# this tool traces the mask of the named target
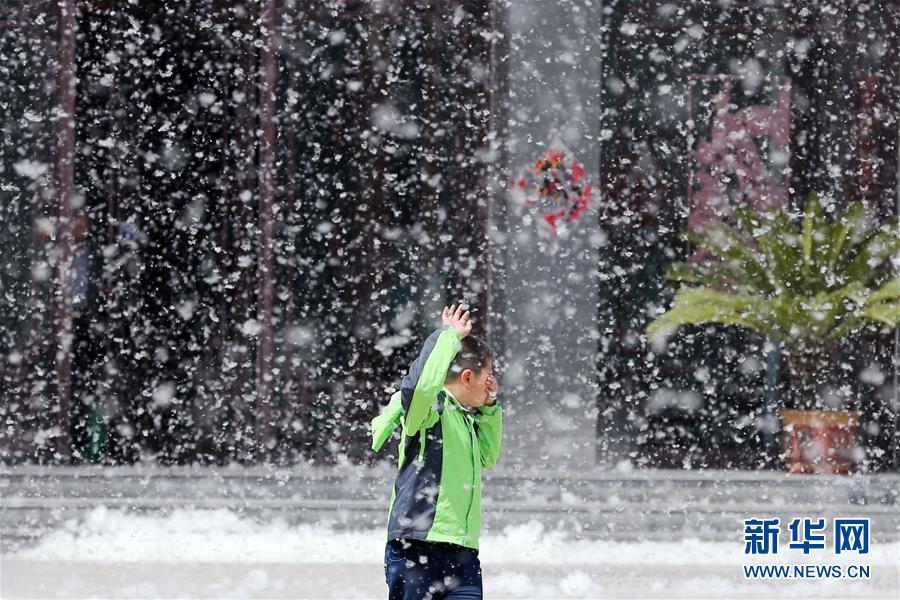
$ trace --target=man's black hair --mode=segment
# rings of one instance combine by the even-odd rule
[[[466,369],[470,369],[476,373],[479,373],[489,360],[493,360],[494,356],[493,351],[485,341],[474,335],[469,335],[461,340],[461,348],[451,365],[446,378],[445,382],[449,383],[458,377],[460,373]]]

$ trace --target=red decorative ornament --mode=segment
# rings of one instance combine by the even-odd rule
[[[522,175],[511,182],[514,188],[524,194],[524,202],[550,226],[551,232],[555,233],[557,225],[560,221],[573,222],[586,210],[590,203],[592,195],[592,186],[588,183],[583,167],[573,154],[558,138],[554,138],[535,163],[529,166]]]

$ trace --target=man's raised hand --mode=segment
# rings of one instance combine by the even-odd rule
[[[445,327],[450,326],[454,327],[462,339],[472,331],[472,324],[470,318],[470,312],[457,305],[452,305],[449,307],[444,307],[442,314],[442,322]]]
[[[499,385],[495,377],[492,373],[487,380],[486,390],[487,396],[484,403],[485,405],[492,406],[496,403],[497,396],[499,392]]]

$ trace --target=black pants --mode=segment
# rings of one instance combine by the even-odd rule
[[[385,575],[389,590],[389,600],[437,600],[441,599],[474,600],[483,598],[482,574],[477,550],[452,544],[414,540],[392,540],[387,543],[385,551]]]

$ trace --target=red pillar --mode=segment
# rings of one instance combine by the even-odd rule
[[[257,317],[260,327],[257,342],[257,419],[258,451],[264,459],[271,439],[272,353],[273,263],[273,216],[275,133],[274,126],[275,106],[274,99],[276,79],[275,60],[276,17],[274,0],[268,0],[264,7],[265,36],[262,52],[260,115],[262,137],[259,158],[260,163],[259,170],[260,183],[258,216],[259,228],[258,283]]]
[[[59,0],[59,64],[57,88],[60,117],[57,122],[58,227],[56,237],[58,255],[54,283],[55,315],[54,324],[54,336],[58,429],[57,450],[61,458],[71,453],[70,426],[70,405],[72,358],[72,270],[72,202],[74,187],[75,115],[75,51],[76,17],[75,0]]]

